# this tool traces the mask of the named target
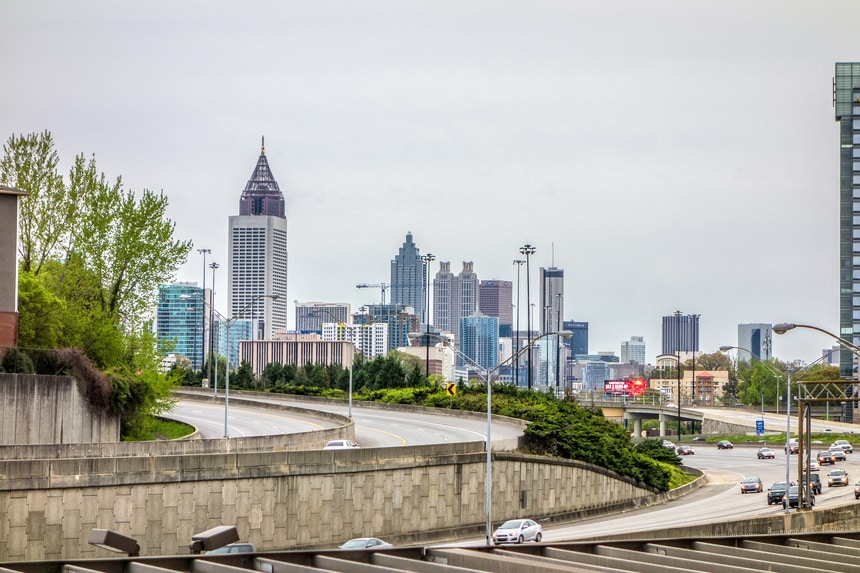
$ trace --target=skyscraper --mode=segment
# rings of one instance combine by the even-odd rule
[[[461,351],[475,363],[488,370],[494,370],[498,365],[498,356],[499,352],[498,341],[498,317],[486,317],[478,312],[470,316],[462,317],[459,321],[460,326],[459,330],[460,344]],[[473,364],[466,364],[467,368]]]
[[[542,333],[559,332],[563,323],[563,314],[564,270],[554,267],[540,267],[540,277],[541,329]]]
[[[772,325],[761,323],[738,324],[738,359],[749,361],[752,359],[760,359],[766,361],[772,357],[771,351],[772,343]],[[754,353],[751,357],[748,351]]]
[[[580,355],[589,355],[588,345],[589,322],[575,321],[570,321],[563,321],[563,330],[572,332],[572,336],[568,339],[562,339],[562,343],[570,349],[571,353],[574,357]]]
[[[287,326],[287,221],[285,215],[284,198],[271,172],[263,144],[256,166],[242,193],[240,200],[240,213],[229,218],[228,298],[231,318],[253,319],[255,323],[252,334],[255,339],[271,339],[274,331],[286,332]],[[258,298],[263,295],[278,295],[278,299]]]
[[[645,364],[646,346],[645,348],[644,337],[640,336],[631,336],[629,341],[624,341],[621,343],[620,354],[620,363],[626,363]]]
[[[159,351],[163,356],[171,353],[188,358],[194,370],[202,369],[204,333],[208,319],[204,310],[204,291],[195,283],[182,282],[168,285],[159,285],[155,327]]]
[[[833,85],[833,99],[836,119],[840,124],[839,152],[840,156],[840,263],[839,268],[840,336],[860,345],[860,259],[857,255],[860,249],[860,178],[857,174],[860,170],[860,63],[836,63]],[[853,378],[853,365],[855,358],[852,352],[840,352],[840,377]],[[849,408],[846,421],[853,421],[853,409]]]
[[[684,315],[678,311],[670,316],[664,316],[662,323],[662,354],[675,354],[679,352],[699,352],[699,314]]]
[[[456,276],[450,270],[450,262],[440,260],[440,269],[437,273],[433,283],[434,300],[433,309],[434,319],[433,324],[439,331],[453,333],[458,338],[455,343],[459,345],[460,319],[474,315],[478,308],[478,301],[479,279],[473,269],[473,263],[464,261],[462,271]]]
[[[426,280],[427,264],[423,261],[419,250],[413,241],[411,230],[390,265],[390,288],[391,294],[390,303],[394,305],[403,305],[412,308],[419,317],[423,317],[426,302]]]
[[[478,310],[486,316],[499,318],[499,337],[511,337],[513,328],[512,281],[492,280],[482,280],[479,284],[479,297]]]

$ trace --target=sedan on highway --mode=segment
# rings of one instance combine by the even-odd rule
[[[394,546],[390,543],[386,542],[381,539],[373,537],[369,537],[365,538],[355,538],[346,542],[339,547],[341,549],[378,549],[392,547]]]
[[[536,542],[540,542],[542,538],[542,529],[540,525],[531,519],[516,519],[506,521],[494,532],[493,539],[494,543],[498,544],[503,543],[521,543],[532,540]]]
[[[694,455],[695,453],[694,449],[692,447],[688,446],[679,446],[677,449],[677,454],[686,456],[687,455]]]
[[[763,485],[761,479],[757,477],[746,477],[740,484],[740,490],[742,494],[749,493],[759,493],[763,491]]]
[[[846,454],[850,454],[853,453],[853,446],[846,440],[837,440],[831,445],[831,449],[836,446],[841,447]]]
[[[730,441],[726,440],[722,440],[718,442],[717,443],[717,449],[733,449],[733,445]]]
[[[358,444],[357,444],[351,440],[343,439],[345,440],[334,440],[327,442],[323,449],[324,450],[349,449],[359,448]]]
[[[839,446],[834,446],[830,448],[830,451],[836,461],[846,461],[846,455],[844,450]]]
[[[787,495],[783,499],[783,508],[785,509],[789,507],[798,507],[799,493],[799,486],[791,486],[788,491]],[[814,493],[810,493],[810,497],[809,502],[810,506],[815,506],[815,497]]]
[[[816,458],[819,465],[831,464],[835,464],[836,460],[831,451],[827,450],[823,450],[818,452]]]
[[[765,447],[759,449],[757,453],[757,459],[775,459],[775,452],[770,448]]]
[[[842,469],[834,469],[829,472],[828,477],[828,487],[839,486],[847,486],[849,482],[848,479],[848,475],[846,471]]]

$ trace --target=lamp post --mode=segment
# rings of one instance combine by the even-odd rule
[[[520,315],[521,311],[520,298],[520,272],[522,264],[526,264],[526,261],[516,259],[512,261],[517,267],[517,300],[515,306],[517,310],[516,333],[513,353],[515,354],[519,349],[520,341],[519,342],[520,330]],[[514,370],[516,374],[515,381],[515,385],[519,387],[519,358],[517,358],[514,365]]]
[[[680,350],[681,346],[680,323],[681,311],[675,311],[676,341],[677,363],[677,428],[677,439],[681,440],[681,361]]]
[[[215,272],[220,265],[216,262],[212,262],[209,266],[212,270],[212,287],[210,291],[210,345],[209,352],[208,375],[209,379],[212,380],[212,363],[214,352],[214,334],[213,330],[214,320],[214,303],[215,281]],[[214,395],[217,396],[217,369],[216,371],[216,377],[214,385]]]
[[[354,342],[350,341],[345,341],[350,343],[353,348],[352,358],[348,370],[348,417],[352,419],[353,370],[354,357],[356,349]],[[336,321],[337,321],[337,317],[327,309],[314,309],[309,312],[309,316],[313,316],[317,312],[323,312]]]
[[[429,320],[430,298],[430,263],[435,260],[435,256],[429,253],[422,256],[422,259],[425,265],[424,270],[426,278],[426,302],[424,312],[424,318],[426,329],[427,338],[425,341],[426,350],[425,369],[425,375],[429,380],[429,337],[430,329]]]
[[[487,547],[493,547],[492,534],[492,446],[491,442],[492,420],[492,374],[512,363],[521,354],[529,350],[531,346],[544,338],[551,336],[561,336],[567,338],[571,337],[573,332],[565,331],[545,333],[537,337],[526,346],[514,353],[508,358],[491,369],[483,366],[454,346],[445,344],[463,359],[484,370],[487,384],[487,422],[486,445],[485,506],[485,539]],[[438,338],[445,343],[449,342],[439,335]]]
[[[224,427],[224,437],[229,439],[228,424],[229,394],[230,352],[230,329],[233,323],[240,318],[246,311],[250,309],[257,300],[264,298],[268,298],[274,300],[278,299],[280,295],[274,294],[263,294],[255,297],[243,308],[234,315],[225,321],[226,341],[227,346],[226,359],[225,394]]]
[[[206,304],[205,300],[206,276],[206,255],[211,253],[211,249],[202,249],[197,249],[198,253],[203,255],[203,272],[202,301],[203,303],[201,311],[201,335],[200,364],[201,378],[203,372],[205,360],[205,336],[206,330],[205,326]]]
[[[531,323],[530,292],[530,273],[529,266],[530,256],[535,253],[536,247],[526,244],[519,248],[520,253],[526,256],[526,271],[527,293],[527,317],[528,339],[529,343],[525,348],[529,349],[527,358],[528,366],[527,379],[528,389],[532,390],[532,363],[531,342],[532,338]]]

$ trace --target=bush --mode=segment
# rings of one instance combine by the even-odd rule
[[[8,373],[27,374],[35,374],[35,368],[32,359],[24,350],[16,348],[10,348],[5,353],[0,364],[0,369]]]

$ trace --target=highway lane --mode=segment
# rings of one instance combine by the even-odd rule
[[[362,407],[360,402],[353,402],[352,414],[355,425],[355,440],[361,447],[384,447],[477,441],[486,440],[486,419],[479,417],[465,417],[442,414],[429,409],[426,414]],[[288,412],[281,413],[268,409],[256,409],[230,400],[228,426],[231,437],[303,432],[337,425],[324,419],[298,415]],[[218,438],[224,435],[224,405],[180,399],[173,411],[165,416],[196,425],[204,438]],[[288,395],[262,394],[258,397],[241,396],[243,400],[253,400],[347,415],[348,407],[346,403],[316,403],[292,399]],[[520,425],[494,420],[492,426],[493,443],[515,439],[522,434]],[[282,417],[280,424],[275,422]]]

